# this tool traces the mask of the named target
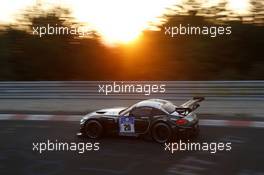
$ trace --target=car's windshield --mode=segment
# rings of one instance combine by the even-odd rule
[[[164,104],[163,103],[162,108],[170,114],[174,112],[176,108],[176,106],[170,102],[168,102]]]

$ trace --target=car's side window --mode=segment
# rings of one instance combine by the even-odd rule
[[[166,113],[165,112],[155,108],[153,108],[152,111],[152,116],[162,115],[166,115]]]
[[[141,107],[137,108],[132,109],[131,113],[130,111],[130,115],[131,115],[135,117],[147,117],[151,116],[151,114],[152,108],[148,107]]]

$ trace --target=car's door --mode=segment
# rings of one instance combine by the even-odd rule
[[[114,116],[109,115],[101,117],[101,120],[103,120],[103,124],[105,129],[107,133],[111,134],[112,133],[118,133],[118,116]]]
[[[145,132],[147,131],[150,124],[150,119],[152,112],[152,108],[150,107],[136,107],[131,110],[129,115],[135,119],[135,132],[136,134],[140,134]]]

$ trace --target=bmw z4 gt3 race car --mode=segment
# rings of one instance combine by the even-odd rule
[[[125,136],[134,136],[150,135],[155,141],[159,143],[163,143],[176,138],[190,138],[198,136],[199,130],[198,119],[196,115],[193,111],[199,107],[199,103],[205,99],[202,97],[195,97],[190,100],[179,106],[175,106],[172,102],[166,100],[156,99],[152,99],[141,101],[127,108],[123,107],[119,107],[99,110],[88,114],[81,119],[80,124],[80,132],[76,135],[80,136],[84,136],[93,139],[97,139],[104,135],[111,134]]]

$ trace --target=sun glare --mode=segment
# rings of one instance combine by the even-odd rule
[[[159,18],[170,11],[166,9],[176,5],[180,5],[186,2],[186,0],[22,0],[2,0],[0,8],[0,22],[15,22],[15,17],[19,15],[18,11],[30,6],[37,4],[35,3],[41,4],[41,8],[48,9],[58,5],[70,9],[74,17],[78,21],[86,24],[100,34],[104,42],[108,44],[125,43],[129,43],[137,39],[145,29],[152,29],[156,26],[162,23]],[[250,10],[250,0],[196,0],[201,2],[203,6],[208,8],[217,5],[221,2],[227,2],[226,8],[236,14],[247,14]]]
[[[15,18],[14,17],[17,13],[18,10],[24,9],[29,6],[37,3],[41,4],[43,9],[48,9],[53,6],[60,5],[63,7],[69,8],[72,12],[74,18],[81,22],[86,23],[101,35],[104,42],[109,44],[122,43],[127,43],[134,40],[140,36],[141,32],[149,27],[149,23],[155,24],[161,21],[156,18],[161,16],[166,12],[166,8],[171,6],[180,2],[182,0],[27,0],[23,1],[17,0],[2,0],[0,8],[1,12],[0,21],[3,22],[13,22]]]
[[[79,0],[72,2],[68,0],[68,2],[71,6],[73,10],[74,16],[81,21],[86,22],[102,35],[103,41],[110,44],[121,43],[127,43],[134,40],[139,37],[142,31],[148,27],[149,22],[157,21],[156,19],[166,12],[166,8],[171,6],[171,5],[175,4],[175,0],[97,0],[92,2]]]
[[[237,14],[245,14],[249,13],[250,9],[250,0],[228,0],[227,7],[230,10]]]
[[[23,0],[25,1],[17,0],[12,0],[12,2],[9,0],[1,0],[0,5],[0,22],[3,23],[7,23],[14,22],[15,20],[15,16],[17,12],[18,14],[20,9],[21,10],[35,2],[34,0]]]

